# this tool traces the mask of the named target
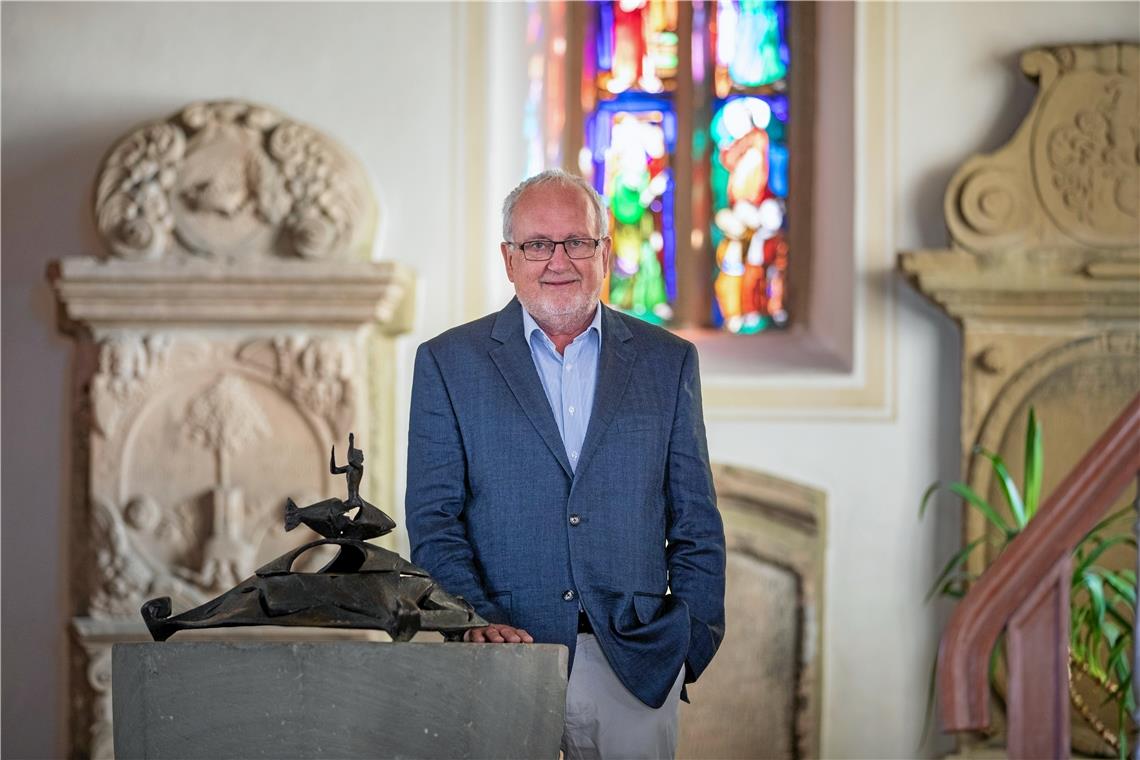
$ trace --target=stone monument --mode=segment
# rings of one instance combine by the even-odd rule
[[[962,327],[960,458],[967,482],[993,504],[1003,504],[997,477],[978,447],[998,453],[1008,465],[1014,482],[1022,483],[1025,431],[1030,408],[1044,427],[1043,496],[1051,492],[1140,389],[1140,45],[1114,42],[1036,48],[1021,54],[1021,70],[1039,86],[1035,103],[1009,141],[993,153],[972,156],[956,171],[945,194],[944,211],[951,244],[948,249],[901,253],[898,266],[908,281]],[[1080,695],[1074,686],[1073,749],[1081,753],[1114,755],[1111,714],[1096,691]],[[985,538],[997,530],[976,510],[965,510],[963,543]],[[985,542],[985,551],[972,554],[966,569],[977,575],[993,560],[1000,542]],[[1109,554],[1101,564],[1135,566],[1135,553]],[[1116,506],[1127,505],[1136,493],[1132,489]],[[998,714],[993,729],[1002,731]]]
[[[94,185],[94,220],[106,251],[56,262],[49,272],[60,305],[61,329],[74,336],[70,535],[68,548],[73,642],[70,674],[72,755],[111,757],[110,645],[149,638],[137,612],[145,599],[168,595],[179,609],[197,606],[305,539],[271,529],[286,496],[309,500],[332,489],[335,479],[321,467],[329,441],[344,440],[351,427],[380,459],[371,463],[366,491],[392,503],[393,337],[409,329],[414,278],[406,268],[371,257],[377,211],[363,167],[330,138],[269,108],[231,101],[198,103],[129,132],[107,154]]]

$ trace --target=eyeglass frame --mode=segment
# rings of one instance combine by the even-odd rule
[[[505,245],[520,250],[527,261],[548,261],[553,258],[558,246],[562,245],[564,252],[568,258],[578,261],[592,259],[596,254],[601,241],[608,239],[608,236],[600,238],[580,237],[576,236],[562,240],[533,239],[519,243],[512,241],[504,241]],[[531,243],[551,243],[550,255],[540,258],[532,258],[524,247]],[[566,245],[566,242],[575,241],[589,241],[593,243],[588,256],[574,256]]]

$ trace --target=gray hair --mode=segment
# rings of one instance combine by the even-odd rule
[[[540,186],[555,185],[566,188],[578,188],[584,192],[593,211],[595,222],[595,234],[602,238],[607,234],[608,214],[601,198],[590,182],[583,178],[566,172],[560,169],[548,169],[524,180],[507,195],[502,206],[503,239],[507,242],[511,240],[514,211],[520,199],[529,189]]]

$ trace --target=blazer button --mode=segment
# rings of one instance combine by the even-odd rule
[[[574,590],[570,589],[563,592],[562,598],[566,601],[573,601],[576,596]]]
[[[580,524],[581,520],[580,516],[577,514],[571,514],[569,517],[569,525],[576,526]]]

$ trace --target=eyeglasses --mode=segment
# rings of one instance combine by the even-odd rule
[[[544,261],[552,258],[558,245],[562,245],[567,256],[572,259],[589,259],[595,255],[597,247],[602,239],[582,238],[571,238],[560,241],[544,240],[534,240],[518,243],[506,241],[507,245],[522,250],[525,260],[534,261]]]

